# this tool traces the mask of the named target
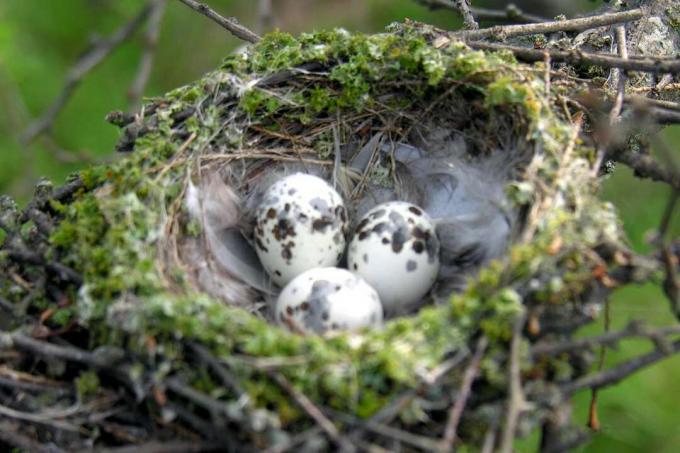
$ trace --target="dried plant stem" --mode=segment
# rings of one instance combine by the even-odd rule
[[[256,43],[261,39],[260,36],[241,24],[234,18],[228,18],[221,15],[208,6],[200,2],[193,0],[178,0],[182,3],[194,10],[209,18],[230,32],[236,37],[250,43]]]

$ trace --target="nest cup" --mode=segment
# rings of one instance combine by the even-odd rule
[[[358,424],[367,417],[414,433],[406,444],[436,436],[444,432],[450,396],[460,387],[469,357],[479,354],[482,365],[457,434],[462,444],[479,445],[488,429],[499,424],[508,395],[511,337],[526,345],[540,339],[564,339],[598,314],[603,286],[591,269],[614,258],[621,245],[618,219],[610,206],[596,198],[597,176],[591,169],[592,150],[579,141],[580,116],[571,117],[547,90],[542,67],[519,64],[510,54],[476,52],[428,27],[400,24],[377,36],[353,35],[342,30],[293,37],[275,32],[197,82],[150,101],[136,121],[125,126],[119,149],[133,152],[119,162],[81,173],[84,188],[63,211],[63,220],[52,241],[55,255],[84,275],[74,309],[79,323],[90,332],[91,347],[117,346],[136,353],[128,359],[137,364],[138,398],[152,400],[149,382],[181,382],[227,406],[229,442],[252,447],[288,445],[297,433],[310,429],[309,406],[317,405],[324,417],[336,417],[355,439],[390,445],[384,438]],[[464,171],[456,175],[471,196],[482,191],[508,222],[501,253],[482,254],[455,241],[457,229],[450,230],[456,257],[417,310],[386,322],[385,328],[327,338],[297,335],[272,324],[266,306],[273,293],[247,246],[252,226],[251,214],[263,190],[281,175],[297,171],[323,176],[342,193],[354,220],[377,202],[395,199],[427,203],[421,183],[427,176],[435,188],[440,181],[413,162],[433,157]],[[520,431],[526,432],[547,419],[560,402],[560,384],[582,376],[591,358],[585,350],[566,357],[523,358],[521,366],[532,371],[523,382],[525,397],[541,409],[525,413]],[[185,410],[172,412],[179,423],[189,425],[196,416],[217,426],[221,416],[196,403],[195,394],[166,387],[168,397]],[[306,441],[343,443],[333,429],[311,434]],[[477,219],[464,230],[486,232],[491,222]],[[486,235],[473,235],[474,243],[485,244]],[[92,231],[73,241],[73,231]],[[398,408],[393,402],[410,394]],[[98,250],[116,251],[101,257]],[[412,160],[414,150],[426,151]]]

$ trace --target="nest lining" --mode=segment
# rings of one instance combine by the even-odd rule
[[[457,42],[438,50],[423,34],[399,26],[390,34],[372,36],[350,35],[342,31],[301,36],[271,35],[247,54],[227,59],[224,68],[149,105],[144,120],[127,127],[120,147],[134,146],[134,154],[111,166],[91,169],[80,175],[87,190],[69,204],[54,204],[64,218],[50,240],[55,254],[83,274],[84,282],[76,298],[77,320],[89,329],[90,346],[119,345],[138,354],[154,374],[154,382],[172,375],[207,392],[223,394],[227,402],[245,394],[248,402],[233,414],[234,422],[248,426],[240,436],[251,442],[264,442],[261,433],[304,430],[303,410],[272,381],[271,369],[312,400],[361,418],[374,414],[402,392],[428,383],[426,398],[415,398],[400,419],[416,432],[439,431],[443,412],[426,404],[461,383],[462,368],[439,376],[441,365],[470,349],[480,335],[488,341],[478,384],[479,396],[470,401],[461,438],[475,444],[483,427],[497,422],[507,391],[508,342],[516,322],[532,312],[544,326],[534,336],[565,336],[593,317],[599,302],[592,266],[602,261],[595,248],[616,249],[620,234],[615,213],[593,195],[596,185],[587,157],[591,153],[578,142],[578,128],[559,116],[545,92],[540,69],[517,64],[509,55],[474,52]],[[515,244],[504,259],[484,268],[462,293],[410,317],[393,320],[381,331],[326,339],[301,337],[271,326],[251,313],[261,310],[257,297],[246,309],[230,307],[206,294],[190,276],[182,250],[182,238],[201,236],[200,225],[191,222],[182,203],[191,184],[212,173],[245,184],[258,168],[287,161],[331,168],[337,142],[356,150],[380,132],[388,145],[414,141],[429,129],[444,126],[462,135],[474,160],[501,152],[517,152],[517,167],[508,186],[508,197],[521,208]],[[549,409],[556,381],[574,379],[583,369],[572,362],[551,359],[537,366],[539,377],[526,383],[527,397]],[[194,368],[190,343],[198,343],[230,368],[245,387],[239,392],[226,387],[202,367]],[[377,185],[392,185],[390,159],[378,160],[364,174]],[[546,412],[529,413],[527,427],[539,421]],[[143,389],[149,375],[143,372],[135,378]]]

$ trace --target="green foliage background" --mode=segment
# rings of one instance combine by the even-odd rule
[[[0,193],[8,193],[22,201],[27,200],[38,177],[47,177],[59,184],[71,172],[86,165],[80,157],[84,154],[97,161],[117,159],[112,150],[118,136],[118,130],[103,120],[107,112],[129,108],[126,93],[136,74],[142,46],[140,35],[120,47],[84,81],[55,124],[53,145],[42,139],[29,146],[20,145],[20,132],[55,99],[60,92],[66,72],[94,36],[106,36],[135,14],[142,2],[138,0],[51,0],[47,1],[3,0],[0,4]],[[602,393],[599,400],[602,430],[583,451],[620,453],[644,451],[675,452],[680,444],[678,407],[680,403],[680,364],[676,357],[644,371],[623,383]],[[168,0],[153,71],[145,95],[158,95],[189,82],[218,65],[223,57],[242,44],[218,27],[174,0]],[[408,17],[448,28],[457,28],[460,24],[455,14],[448,11],[429,11],[410,0],[314,0],[288,1],[289,8],[277,18],[283,30],[294,32],[340,26],[351,30],[378,31],[390,22]],[[621,168],[604,184],[603,195],[617,204],[633,246],[640,251],[649,250],[644,237],[657,225],[666,203],[668,189],[655,183],[634,180],[630,171]],[[616,294],[611,306],[614,329],[622,327],[631,319],[641,318],[656,326],[671,324],[673,319],[661,291],[652,286],[625,289]],[[234,15],[251,27],[256,28],[256,0],[211,0],[209,4],[226,15]],[[631,341],[622,344],[621,351],[608,352],[608,362],[613,363],[649,349],[648,344]],[[574,415],[579,423],[585,423],[590,394],[578,394]],[[666,138],[675,151],[680,147],[680,129],[665,130]],[[518,443],[518,451],[535,451],[535,437]],[[66,163],[54,157],[55,145],[75,162]],[[680,215],[675,213],[671,234],[680,235]],[[591,333],[603,330],[602,323],[587,328]],[[581,2],[584,9],[593,7],[592,2]]]

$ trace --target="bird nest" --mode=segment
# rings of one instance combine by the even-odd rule
[[[16,405],[2,408],[2,428],[20,441],[71,449],[130,446],[183,450],[325,449],[329,448],[431,450],[467,445],[509,447],[513,439],[541,426],[554,446],[567,445],[583,433],[559,417],[575,390],[609,382],[600,374],[588,375],[593,352],[570,339],[579,327],[596,319],[607,291],[634,273],[639,279],[646,271],[623,245],[618,217],[611,206],[597,197],[596,155],[583,128],[583,116],[550,83],[550,74],[540,65],[519,64],[509,53],[476,51],[427,29],[402,23],[379,35],[350,34],[342,30],[294,36],[274,33],[198,81],[150,101],[136,117],[113,113],[109,119],[124,129],[117,149],[128,154],[114,163],[86,169],[57,190],[43,182],[25,211],[3,198],[2,303],[14,315],[4,324],[0,398]],[[340,188],[355,218],[376,190],[391,199],[423,200],[422,183],[413,183],[399,151],[424,149],[465,169],[468,199],[485,190],[508,220],[503,252],[486,254],[481,233],[470,243],[454,243],[450,269],[416,311],[387,320],[383,328],[326,336],[300,336],[272,323],[267,309],[273,288],[257,284],[257,264],[247,260],[249,206],[277,172],[303,171],[323,176]],[[239,231],[244,254],[209,237],[209,231]]]

